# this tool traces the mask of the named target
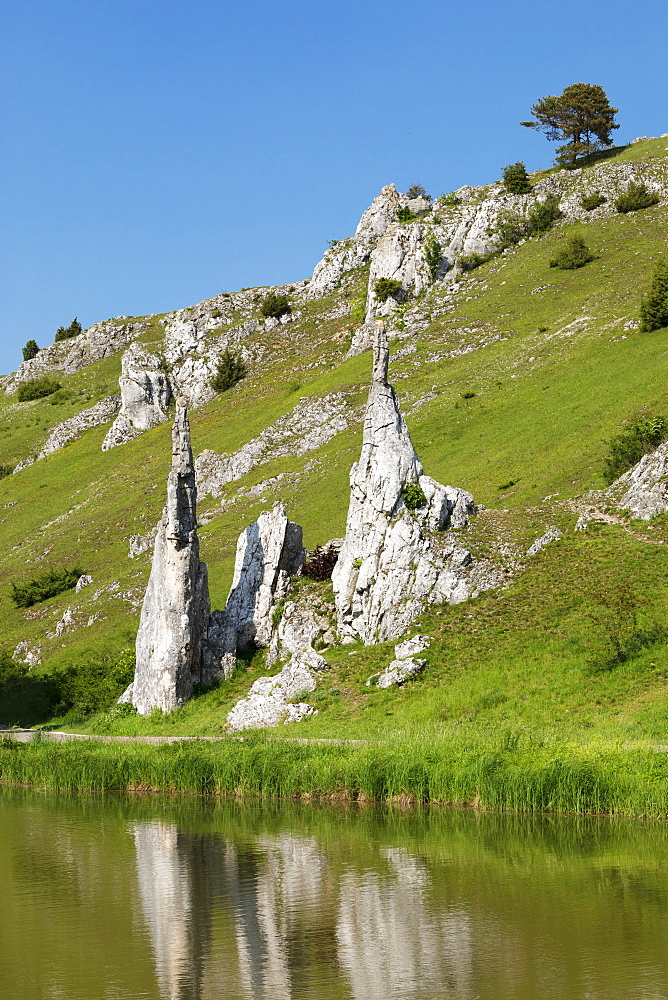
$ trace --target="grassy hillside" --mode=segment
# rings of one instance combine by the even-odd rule
[[[574,533],[579,495],[601,487],[606,442],[629,417],[667,413],[668,330],[640,334],[632,325],[655,262],[665,250],[668,209],[663,205],[642,212],[561,224],[462,277],[454,291],[447,281],[434,286],[405,312],[406,328],[392,344],[394,354],[411,344],[416,350],[392,363],[389,371],[426,472],[441,481],[466,488],[487,508],[469,530],[464,543],[476,553],[502,546],[515,576],[508,587],[457,607],[437,608],[416,626],[433,637],[425,673],[402,689],[380,691],[364,682],[392,659],[392,646],[332,648],[327,654],[332,670],[316,695],[319,714],[284,733],[336,736],[380,735],[395,731],[470,734],[472,739],[499,727],[561,733],[575,739],[665,740],[668,717],[668,649],[662,624],[666,619],[668,521],[592,525],[586,533]],[[148,531],[159,519],[170,455],[170,426],[166,423],[105,454],[99,448],[107,428],[90,429],[80,440],[0,483],[0,612],[5,650],[24,640],[43,649],[43,660],[10,709],[11,721],[30,723],[39,719],[41,679],[74,663],[113,662],[134,640],[151,554],[128,558],[128,538]],[[349,409],[362,407],[369,378],[369,353],[345,361],[351,324],[350,308],[366,286],[367,269],[349,273],[329,298],[304,304],[301,318],[286,328],[250,336],[264,357],[243,382],[190,415],[194,450],[232,453],[305,398],[344,391]],[[269,461],[200,504],[202,558],[208,563],[213,607],[222,607],[230,584],[237,535],[262,510],[282,498],[291,518],[302,523],[308,548],[343,534],[348,500],[348,472],[360,449],[360,420],[316,452]],[[120,354],[61,379],[67,398],[16,404],[16,396],[0,396],[0,464],[13,464],[39,449],[49,427],[116,390]],[[104,714],[85,720],[72,714],[66,724],[96,731],[213,734],[222,733],[226,712],[265,668],[259,654],[231,682],[198,697],[178,713],[141,720]],[[24,610],[13,607],[9,584],[31,578],[41,567],[76,565],[92,575],[94,583],[79,594],[69,592]],[[577,271],[549,268],[556,251],[572,234],[582,234],[597,258]],[[667,163],[665,139],[630,146],[610,162]],[[633,655],[614,669],[605,663],[613,630],[635,631]],[[516,570],[519,558],[549,524],[560,527],[565,537]],[[600,594],[612,594],[618,602],[602,625]],[[55,634],[66,608],[72,609],[72,621]],[[633,594],[631,612],[617,594]],[[258,496],[248,492],[275,477]]]

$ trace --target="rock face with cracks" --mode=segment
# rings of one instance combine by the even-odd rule
[[[237,703],[227,716],[228,728],[233,731],[271,726],[300,720],[306,716],[316,714],[317,710],[312,706],[303,702],[291,703],[295,696],[312,692],[316,687],[316,679],[313,673],[328,669],[327,661],[312,649],[295,653],[278,675],[258,678],[252,685],[248,696]]]
[[[171,397],[171,389],[166,375],[160,369],[160,360],[134,343],[122,358],[122,372],[119,382],[121,390],[121,409],[109,430],[102,444],[102,450],[105,451],[131,440],[143,431],[156,426],[167,419],[166,411]]]
[[[126,695],[140,714],[147,715],[154,707],[169,711],[189,700],[195,683],[202,681],[202,645],[209,622],[209,596],[206,564],[200,562],[196,515],[196,489],[187,413],[183,400],[179,399],[172,434],[172,467],[168,476],[167,501],[156,536],[151,572],[143,604],[136,644],[136,670],[132,688]]]
[[[447,530],[465,526],[476,511],[472,496],[463,490],[443,485],[426,476],[412,443],[393,388],[387,382],[388,354],[387,339],[382,321],[376,327],[371,388],[365,415],[361,456],[350,473],[351,494],[345,539],[332,577],[337,611],[338,630],[344,642],[360,638],[366,645],[400,637],[411,623],[430,603],[457,603],[499,582],[493,573],[474,562],[470,553]],[[433,532],[448,532],[435,538]]]

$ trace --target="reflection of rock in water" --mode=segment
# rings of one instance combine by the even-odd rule
[[[454,998],[473,995],[471,930],[468,916],[459,910],[451,911],[429,907],[427,897],[430,886],[430,877],[423,863],[400,850],[391,849],[379,852],[389,860],[393,870],[390,876],[382,877],[375,873],[350,870],[341,880],[339,892],[339,916],[337,930],[340,964],[348,972],[355,1000],[387,1000],[392,997],[450,995]]]
[[[259,856],[253,853],[252,860],[239,856],[239,894],[235,901],[238,949],[242,983],[245,991],[256,1000],[287,1000],[298,992],[298,981],[304,957],[303,950],[294,948],[294,940],[301,937],[298,925],[311,922],[319,924],[322,918],[323,890],[327,872],[327,861],[314,838],[304,839],[285,834],[276,837],[266,836],[256,840]],[[250,860],[254,870],[252,881],[243,877]],[[318,955],[306,955],[312,964],[318,964]],[[332,927],[328,935],[333,941],[334,933]],[[320,935],[311,933],[309,937],[314,940]]]
[[[138,881],[143,914],[148,926],[155,957],[157,977],[162,997],[166,1000],[199,1000],[202,971],[210,939],[211,907],[210,858],[216,856],[211,852],[207,852],[201,838],[181,834],[175,825],[155,821],[136,825],[131,829],[135,840]]]

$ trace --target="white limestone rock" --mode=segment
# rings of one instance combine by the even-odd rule
[[[460,528],[476,510],[470,494],[440,485],[425,475],[413,446],[393,388],[387,382],[388,348],[383,323],[377,325],[372,381],[365,417],[361,455],[350,474],[351,494],[345,538],[332,578],[337,610],[338,631],[345,642],[360,638],[367,644],[400,637],[429,603],[441,602],[457,603],[500,582],[499,573],[487,565],[474,563],[469,552],[453,539],[429,534],[449,526],[453,517]],[[403,503],[404,488],[409,484],[420,484],[428,502],[413,515]]]
[[[563,534],[558,528],[550,525],[544,535],[535,540],[529,548],[526,553],[528,557],[535,555],[547,545],[561,538]]]
[[[13,658],[18,662],[26,664],[31,668],[41,663],[43,650],[39,645],[33,646],[29,641],[25,640],[18,643],[13,652]]]
[[[233,580],[225,610],[227,621],[236,630],[237,646],[242,649],[252,643],[265,647],[270,644],[272,631],[272,614],[276,602],[286,596],[290,577],[300,571],[305,559],[301,526],[289,520],[283,505],[278,502],[271,511],[265,512],[243,532],[238,540]]]
[[[91,575],[87,574],[84,574],[79,577],[75,588],[75,592],[78,593],[83,589],[93,583],[93,579]]]
[[[400,643],[395,646],[395,658],[399,660],[410,658],[430,647],[431,641],[430,637],[422,634],[416,634],[416,635]]]
[[[144,535],[138,534],[133,534],[129,540],[129,550],[128,554],[130,558],[134,558],[153,548],[158,528],[154,527],[151,531]]]
[[[61,449],[70,442],[79,438],[87,429],[105,424],[115,416],[121,406],[121,396],[110,396],[101,400],[93,406],[64,421],[51,430],[47,439],[36,459],[41,459]]]
[[[660,445],[652,452],[644,456],[640,462],[616,481],[611,489],[623,487],[625,491],[618,504],[621,509],[629,511],[634,517],[644,520],[648,520],[668,510],[668,442]]]
[[[106,435],[101,449],[105,451],[131,440],[143,431],[158,425],[167,419],[167,409],[171,396],[171,391],[168,378],[161,368],[160,358],[151,354],[139,345],[135,344],[122,356],[122,374],[119,380],[121,391],[121,405],[120,412]]]
[[[202,642],[210,614],[206,564],[200,562],[196,515],[196,487],[186,407],[179,398],[172,433],[172,465],[167,482],[167,501],[156,536],[151,572],[143,604],[136,644],[136,667],[131,701],[140,714],[146,715],[155,707],[167,712],[188,701],[194,685],[202,680]]]
[[[410,295],[417,295],[428,288],[431,283],[430,273],[424,258],[423,243],[425,232],[423,226],[418,222],[406,225],[398,223],[390,225],[385,235],[379,239],[371,255],[371,261],[368,286],[366,322],[370,322],[374,317],[390,315],[398,302]],[[400,281],[402,290],[398,299],[390,297],[383,302],[376,299],[374,291],[376,282],[382,278]]]
[[[376,683],[377,687],[385,689],[395,684],[400,685],[411,677],[415,676],[423,670],[426,664],[426,660],[413,657],[396,659],[390,663],[388,669],[379,676]]]
[[[240,731],[253,728],[262,728],[300,720],[306,716],[316,714],[317,710],[312,706],[305,703],[290,704],[297,695],[314,691],[317,683],[313,672],[327,669],[328,665],[326,660],[312,650],[295,653],[287,664],[277,675],[258,678],[251,687],[248,696],[237,703],[227,716],[228,727],[230,731]]]

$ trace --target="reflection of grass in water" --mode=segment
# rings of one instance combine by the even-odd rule
[[[665,816],[668,785],[668,757],[645,746],[632,748],[541,739],[507,731],[504,735],[479,733],[475,746],[467,738],[405,737],[394,741],[351,744],[300,743],[254,735],[211,744],[195,743],[159,745],[55,743],[45,740],[22,746],[5,739],[0,746],[0,771],[3,781],[42,785],[61,790],[101,790],[120,789],[178,791],[202,794],[291,797],[366,801],[444,803],[488,809]]]

